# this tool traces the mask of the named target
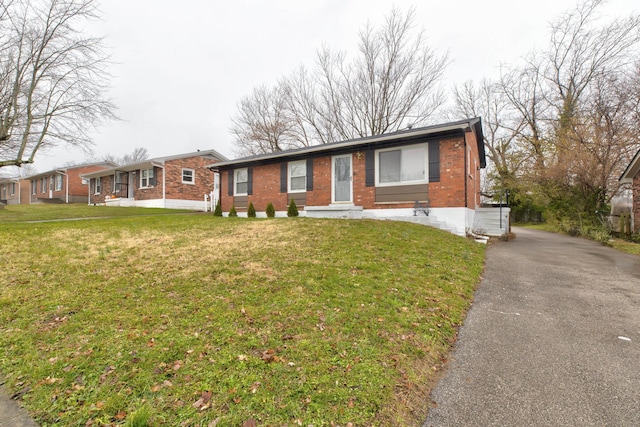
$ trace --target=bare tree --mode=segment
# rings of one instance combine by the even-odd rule
[[[264,153],[281,151],[289,147],[290,140],[287,136],[290,128],[289,120],[286,114],[284,94],[281,87],[270,89],[263,85],[254,89],[251,95],[241,100],[238,109],[238,116],[232,119],[233,124],[231,130],[235,137],[236,145],[236,153],[248,156]]]
[[[143,147],[136,147],[131,153],[125,154],[119,157],[112,154],[108,154],[102,159],[105,161],[111,162],[121,166],[124,165],[141,162],[149,158],[148,150]]]
[[[84,22],[98,17],[97,0],[0,0],[0,38],[0,167],[33,163],[36,154],[39,150],[64,143],[87,150],[91,144],[88,132],[106,119],[114,118],[115,107],[105,96],[108,86],[107,59],[102,46],[102,39],[82,35],[79,29]]]
[[[285,147],[299,147],[392,132],[412,126],[424,124],[443,105],[445,98],[440,82],[448,63],[447,55],[439,55],[427,45],[423,30],[415,32],[413,8],[404,14],[395,8],[387,17],[384,25],[377,29],[368,24],[361,32],[357,57],[351,62],[343,52],[335,52],[325,47],[318,51],[316,66],[311,72],[302,67],[280,81],[274,89],[260,88],[250,96],[240,102],[238,116],[234,118],[231,130],[241,151],[253,153],[276,151]]]

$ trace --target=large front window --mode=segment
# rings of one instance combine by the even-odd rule
[[[141,170],[141,187],[150,187],[154,185],[154,170],[152,169]]]
[[[55,191],[61,191],[62,189],[62,175],[56,175],[55,178]]]
[[[47,179],[46,177],[41,179],[41,193],[46,193],[47,191]]]
[[[290,162],[288,165],[289,169],[289,192],[301,192],[306,191],[306,161],[298,161],[294,162]]]
[[[377,151],[377,184],[382,185],[395,185],[425,183],[427,182],[427,144],[384,150]]]
[[[238,169],[234,171],[234,196],[244,196],[248,194],[248,171],[247,167],[242,169]]]

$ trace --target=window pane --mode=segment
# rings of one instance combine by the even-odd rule
[[[300,177],[292,177],[291,180],[291,186],[290,190],[306,190],[306,176],[302,176]]]
[[[385,151],[379,153],[379,182],[384,183],[395,182],[399,182],[401,177],[401,150],[396,150],[394,151]]]
[[[236,193],[239,194],[246,194],[247,192],[248,186],[247,182],[237,182],[236,185]]]
[[[183,182],[193,182],[193,170],[183,169],[183,176],[182,178]]]
[[[425,147],[418,147],[416,148],[408,148],[402,150],[402,181],[421,181],[425,180]]]
[[[306,176],[306,165],[305,161],[300,163],[291,163],[290,166],[290,173],[292,177],[297,177]]]
[[[236,171],[236,181],[239,183],[246,183],[248,180],[248,170],[246,169],[241,169]]]

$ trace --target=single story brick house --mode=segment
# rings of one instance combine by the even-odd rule
[[[88,190],[85,194],[85,201],[93,205],[151,207],[182,209],[204,210],[204,197],[210,195],[214,187],[214,175],[206,166],[227,158],[213,150],[195,152],[146,160],[139,162],[107,169],[83,175],[90,183]]]
[[[461,236],[473,229],[475,209],[480,205],[480,169],[486,167],[481,118],[473,118],[464,120],[369,137],[219,162],[208,166],[215,172],[220,174],[222,210],[227,213],[233,205],[239,213],[245,212],[250,201],[262,216],[268,203],[273,203],[277,216],[284,216],[291,198],[295,201],[301,215],[312,217],[332,217],[409,219],[416,216],[416,201],[421,206],[430,206],[429,216],[422,219]]]
[[[14,204],[29,204],[30,202],[29,193],[30,183],[28,178],[21,178],[18,177],[14,178],[6,178],[0,179],[0,203],[13,205]]]
[[[85,164],[71,166],[52,170],[42,173],[33,175],[29,177],[29,203],[84,203],[86,199],[88,185],[87,181],[82,178],[83,174],[107,169],[116,165],[111,162],[94,162]]]
[[[631,229],[635,232],[640,232],[640,149],[634,157],[624,172],[619,179],[622,184],[630,184],[632,189],[631,220]]]

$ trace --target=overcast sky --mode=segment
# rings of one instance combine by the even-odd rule
[[[313,66],[316,51],[323,43],[335,50],[353,51],[356,47],[358,30],[368,22],[381,23],[394,5],[405,11],[415,5],[417,25],[425,28],[429,44],[441,53],[448,52],[452,61],[445,75],[446,88],[464,81],[496,76],[500,64],[512,63],[535,48],[547,46],[549,22],[566,10],[574,8],[577,2],[570,0],[540,0],[529,2],[508,0],[396,1],[372,0],[235,0],[231,1],[185,0],[103,0],[101,8],[103,13],[102,21],[94,24],[96,33],[106,37],[105,42],[112,54],[112,96],[122,120],[102,127],[94,137],[94,160],[109,153],[119,156],[130,152],[136,147],[147,147],[151,158],[213,148],[228,157],[233,157],[233,141],[229,128],[239,100],[261,84],[271,85],[301,64]],[[65,147],[37,154],[35,167],[40,173],[64,165],[70,161],[84,162],[87,154]],[[599,10],[608,17],[625,16],[640,9],[638,0],[611,0]]]

